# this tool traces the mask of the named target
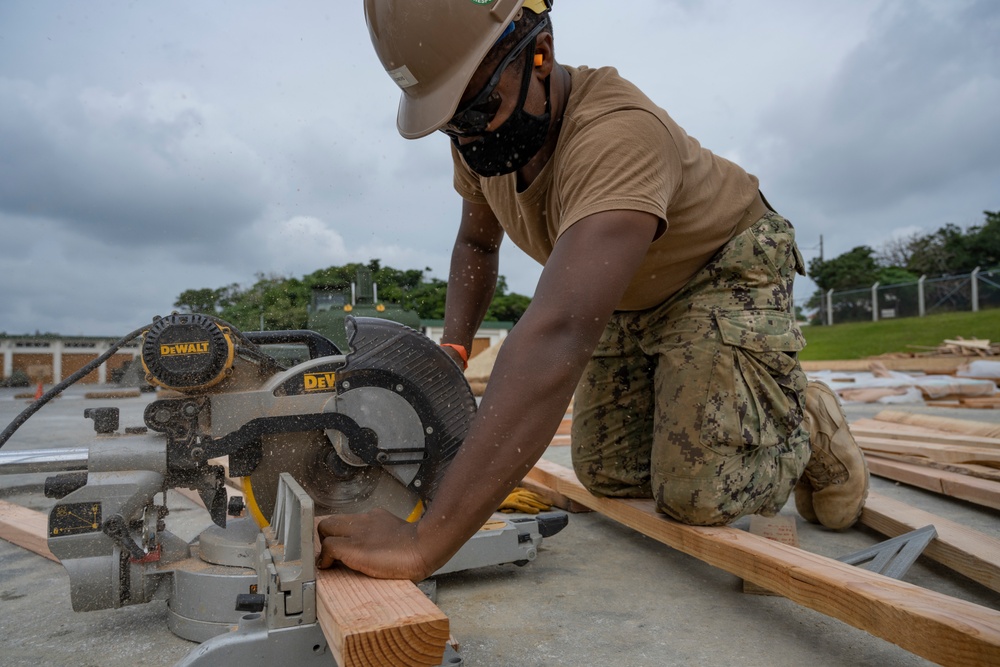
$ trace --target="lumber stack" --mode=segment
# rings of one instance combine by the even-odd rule
[[[858,420],[851,425],[852,432],[865,453],[872,474],[961,500],[1000,510],[1000,438],[989,435],[998,428],[994,425],[888,411],[884,411],[872,419]]]

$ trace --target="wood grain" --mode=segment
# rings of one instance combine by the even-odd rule
[[[710,528],[686,526],[657,514],[650,500],[617,500],[594,497],[585,490],[570,470],[547,461],[540,461],[528,476],[634,529],[705,562],[772,590],[794,601],[894,643],[911,652],[941,664],[969,667],[1000,663],[1000,612],[898,581],[732,528]]]
[[[870,491],[861,518],[861,523],[889,537],[895,537],[931,524],[937,530],[937,537],[925,548],[924,555],[996,591],[1000,591],[1000,540],[994,538],[944,518]]]
[[[5,501],[0,500],[0,538],[4,539],[55,562],[59,562],[58,558],[53,555],[47,546],[47,531],[48,519],[44,513]]]
[[[319,621],[339,667],[384,667],[388,665],[403,667],[434,667],[441,664],[446,643],[449,639],[449,619],[410,581],[374,579],[343,567],[317,571],[317,607]]]
[[[944,495],[995,509],[1000,509],[1000,484],[994,481],[941,470],[929,468],[873,456],[867,458],[869,469],[872,474]]]

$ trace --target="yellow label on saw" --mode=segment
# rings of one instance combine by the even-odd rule
[[[164,344],[160,344],[160,355],[164,357],[207,354],[209,353],[209,342],[194,342],[192,343],[186,343]]]
[[[304,391],[327,391],[335,389],[336,375],[334,372],[325,372],[323,373],[308,373],[304,375]]]
[[[500,520],[491,519],[486,522],[480,529],[480,531],[488,531],[501,530],[507,526],[507,522]]]

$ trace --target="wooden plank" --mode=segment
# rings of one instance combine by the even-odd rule
[[[943,463],[916,456],[900,455],[877,451],[865,450],[866,457],[876,456],[895,461],[947,471],[1000,482],[1000,470],[986,466],[967,464]]]
[[[851,360],[801,361],[801,366],[806,372],[823,371],[850,372],[868,372],[874,362],[880,364],[889,370],[904,372],[923,372],[929,374],[941,374],[950,375],[955,373],[961,365],[970,360],[979,359],[978,355],[972,356],[949,355],[940,357],[878,358]]]
[[[901,482],[951,497],[1000,510],[1000,485],[996,482],[941,470],[937,470],[872,456],[866,460],[871,474]]]
[[[939,400],[926,401],[925,406],[934,407],[958,409],[995,409],[1000,408],[1000,399],[995,399],[991,398],[989,403],[982,402],[978,399],[959,397],[955,401]]]
[[[990,351],[991,347],[990,340],[986,339],[945,339],[944,344],[965,348],[972,348],[978,350]]]
[[[996,539],[967,527],[892,499],[870,490],[861,517],[861,523],[889,537],[895,537],[928,525],[934,525],[938,536],[925,548],[924,555],[995,591],[1000,591],[1000,540]]]
[[[886,438],[879,438],[857,434],[852,430],[856,440],[862,449],[914,456],[922,456],[932,460],[947,463],[974,463],[996,467],[1000,467],[1000,450],[993,450],[985,448],[945,444],[909,441]]]
[[[909,424],[954,433],[958,433],[996,438],[1000,438],[1000,425],[991,423],[914,413],[886,410],[875,415],[875,420],[904,424]]]
[[[884,421],[868,418],[861,418],[850,423],[852,433],[855,428],[908,434],[923,434],[931,436],[945,434],[956,436],[960,435],[957,434],[916,425],[899,423]]]
[[[618,500],[594,497],[585,490],[570,470],[547,461],[540,461],[528,476],[614,519],[670,546],[738,576],[770,589],[798,603],[838,619],[896,644],[920,656],[942,664],[973,667],[988,664],[1000,664],[1000,612],[963,601],[728,527],[712,528],[687,526],[670,520],[656,512],[651,500]]]
[[[388,665],[404,667],[434,667],[441,664],[446,644],[449,639],[449,618],[410,581],[374,579],[338,565],[334,568],[317,572],[316,590],[318,618],[337,665],[341,667],[384,667]]]
[[[44,513],[15,504],[0,500],[0,537],[10,542],[55,562],[59,562],[58,558],[53,555],[47,546],[47,517]]]
[[[928,429],[910,430],[920,428],[901,425],[898,425],[909,430],[896,429],[894,424],[885,423],[880,427],[873,427],[851,423],[850,432],[856,436],[874,437],[917,442],[924,442],[986,448],[1000,451],[1000,438],[994,438],[937,431]]]

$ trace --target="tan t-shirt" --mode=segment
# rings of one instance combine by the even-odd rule
[[[468,201],[489,204],[510,240],[541,264],[545,263],[560,235],[584,217],[610,210],[635,210],[651,213],[666,222],[666,230],[653,242],[617,309],[642,310],[658,305],[677,292],[733,236],[744,213],[758,193],[758,180],[736,165],[705,150],[635,86],[621,77],[614,68],[566,68],[572,76],[572,87],[555,152],[533,183],[524,192],[518,192],[516,173],[485,179],[472,172],[453,148],[455,189]]]

